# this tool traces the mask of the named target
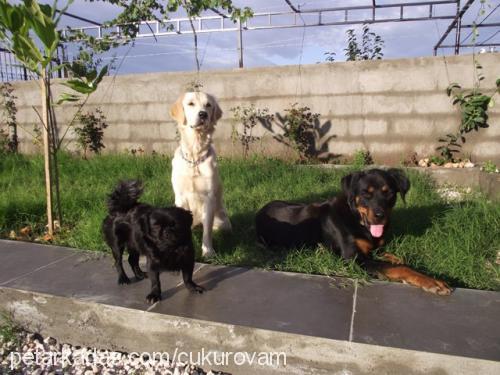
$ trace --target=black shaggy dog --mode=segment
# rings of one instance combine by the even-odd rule
[[[129,284],[130,280],[123,269],[122,260],[124,249],[127,248],[129,254],[128,261],[136,278],[141,281],[146,275],[139,267],[139,254],[145,255],[147,260],[147,275],[151,281],[151,291],[146,298],[150,304],[161,300],[161,289],[159,275],[160,271],[182,271],[185,286],[191,291],[201,293],[205,289],[194,283],[192,279],[195,260],[195,254],[192,239],[191,227],[193,219],[189,211],[176,207],[158,208],[138,202],[143,190],[141,181],[132,180],[120,182],[109,197],[108,202],[109,215],[103,221],[102,228],[105,240],[112,250],[118,277],[118,284]]]
[[[373,169],[347,175],[342,180],[342,194],[324,202],[309,204],[298,204],[279,201],[271,201],[256,214],[256,228],[258,241],[267,246],[276,246],[290,248],[305,245],[323,244],[346,259],[354,259],[370,273],[381,275],[391,280],[398,280],[420,287],[429,292],[441,295],[448,295],[452,291],[444,282],[419,273],[402,264],[400,259],[389,253],[384,254],[385,261],[373,260],[371,251],[383,246],[391,212],[399,193],[403,200],[410,187],[410,182],[400,169],[379,170]]]

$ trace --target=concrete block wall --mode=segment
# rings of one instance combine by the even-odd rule
[[[260,108],[269,108],[270,112],[282,114],[293,102],[309,106],[313,112],[321,113],[320,126],[328,130],[322,140],[328,139],[327,149],[329,153],[348,156],[360,149],[368,149],[379,163],[398,163],[413,152],[423,156],[434,153],[440,136],[457,130],[460,118],[458,110],[451,105],[451,99],[447,97],[445,91],[450,82],[457,82],[466,87],[472,87],[473,70],[472,55],[436,57],[358,62],[341,62],[301,66],[290,66],[202,72],[199,77],[206,91],[217,97],[224,112],[214,137],[219,154],[229,156],[241,155],[241,146],[232,142],[231,135],[233,122],[230,110],[233,106],[254,104]],[[105,152],[119,152],[141,147],[147,152],[172,153],[177,144],[175,125],[168,115],[169,108],[190,81],[196,79],[196,73],[155,73],[106,77],[97,92],[90,99],[85,110],[101,107],[110,125],[105,132]],[[491,160],[500,163],[500,103],[490,109],[490,127],[469,135],[463,151],[475,161]],[[22,152],[37,152],[29,134],[37,120],[33,106],[39,107],[39,89],[36,82],[20,82],[15,84],[19,113],[21,148]],[[263,138],[252,146],[251,152],[286,157],[291,155],[290,150],[274,140],[271,133],[260,127],[254,132]],[[479,55],[479,59],[486,77],[482,84],[485,92],[494,92],[495,80],[500,77],[500,53]],[[65,105],[57,109],[58,121],[62,128],[70,121],[76,109],[73,105]],[[55,95],[68,90],[56,82]],[[70,130],[68,140],[74,137]],[[70,143],[69,149],[76,147]]]

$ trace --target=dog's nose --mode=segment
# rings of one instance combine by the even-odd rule
[[[199,113],[198,114],[201,119],[207,119],[208,117],[208,113],[205,111],[199,111]]]
[[[374,210],[374,214],[376,218],[380,219],[384,218],[384,212],[381,210]]]

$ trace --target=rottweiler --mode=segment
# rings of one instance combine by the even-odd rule
[[[304,246],[313,246],[321,243],[345,259],[355,258],[358,263],[371,274],[406,283],[419,287],[428,292],[440,295],[449,295],[451,290],[446,283],[420,273],[404,265],[399,258],[389,253],[383,253],[383,261],[373,259],[371,252],[384,245],[384,236],[387,232],[391,212],[396,202],[398,192],[403,200],[410,187],[410,181],[401,169],[372,169],[349,174],[341,179],[342,193],[338,196],[324,202],[308,204],[299,204],[280,201],[272,201],[259,210],[256,216],[256,229],[258,242],[268,247],[281,247],[290,248]]]

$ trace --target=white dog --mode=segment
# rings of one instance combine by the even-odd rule
[[[205,258],[215,255],[212,242],[212,230],[217,229],[231,230],[231,224],[223,204],[222,195],[222,186],[218,171],[216,154],[212,142],[212,136],[215,125],[222,115],[221,109],[213,96],[200,92],[189,92],[182,95],[170,109],[170,114],[177,122],[180,135],[180,146],[176,149],[172,163],[172,183],[175,196],[175,205],[190,210],[193,214],[193,225],[202,224],[203,228],[202,253]]]

